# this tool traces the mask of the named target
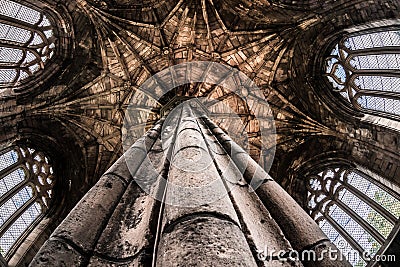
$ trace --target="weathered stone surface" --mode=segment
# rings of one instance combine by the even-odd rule
[[[78,266],[82,266],[87,261],[87,257],[81,254],[66,242],[62,240],[58,239],[50,238],[44,245],[29,266],[32,267],[41,267],[46,266],[50,267],[57,266],[63,267]]]
[[[233,130],[249,139],[248,150],[253,158],[264,157],[261,162],[269,161],[259,152],[268,143],[268,138],[277,140],[276,155],[270,175],[304,207],[306,203],[306,190],[302,171],[311,165],[318,167],[327,165],[326,159],[336,163],[340,160],[360,165],[380,175],[382,183],[396,189],[400,184],[399,124],[396,116],[381,118],[379,114],[354,109],[329,87],[321,74],[325,67],[323,57],[340,34],[378,27],[397,27],[400,16],[400,2],[396,0],[353,1],[337,0],[280,0],[273,3],[264,0],[146,1],[123,0],[109,1],[85,0],[31,0],[28,4],[49,16],[57,37],[55,55],[34,78],[19,85],[2,85],[0,104],[0,132],[1,148],[16,142],[33,144],[50,155],[55,164],[55,173],[60,176],[58,188],[53,194],[55,207],[49,217],[49,229],[54,229],[82,197],[123,153],[122,140],[124,124],[129,121],[129,132],[133,143],[164,114],[175,107],[173,99],[177,97],[204,97],[211,101],[205,106],[221,127],[215,133],[225,137],[224,131]],[[252,93],[235,73],[222,79],[222,85],[190,83],[176,88],[173,82],[184,80],[191,75],[198,77],[209,76],[217,83],[218,70],[210,69],[201,74],[189,68],[172,74],[174,79],[153,80],[150,90],[142,90],[141,85],[154,74],[172,65],[200,60],[221,62],[245,73],[261,90],[260,99],[266,98],[271,107],[277,131],[266,138],[260,136],[261,118],[254,112],[262,109],[257,100],[247,102],[242,99]],[[128,182],[139,166],[140,151],[130,159],[130,171],[121,160],[111,170]],[[20,264],[28,262],[42,242],[34,241],[30,252],[18,254],[27,257]],[[158,131],[152,131],[141,147],[147,147]],[[228,89],[237,86],[243,87],[240,93],[231,93]],[[231,111],[227,113],[217,102],[229,107]],[[236,121],[231,118],[232,113],[241,119]],[[262,110],[261,115],[270,116],[267,111]],[[218,150],[218,146],[210,145],[211,150]]]
[[[296,202],[281,186],[271,179],[269,175],[243,151],[244,150],[228,138],[220,134],[215,137],[221,142],[228,154],[231,153],[232,159],[235,163],[237,167],[246,179],[248,183],[254,186],[257,194],[263,203],[279,226],[283,233],[290,243],[290,246],[297,251],[301,251],[320,242],[327,241],[326,245],[335,248],[315,222]],[[336,261],[328,258],[323,261],[318,261],[312,263],[316,266],[329,266],[334,265]],[[218,132],[213,124],[210,120],[205,120],[206,124],[211,126],[213,133]],[[343,261],[344,266],[350,263]]]
[[[136,147],[132,147],[125,152],[106,172],[105,174],[117,175],[123,179],[127,183],[131,181],[132,177],[140,166],[145,158],[147,154],[145,151]]]
[[[207,217],[198,216],[178,223],[165,231],[159,245],[157,256],[157,265],[160,266],[257,266],[252,256],[251,252],[244,236],[239,227],[231,222],[211,216]]]
[[[268,249],[269,251],[274,250],[273,256],[276,256],[279,250],[289,251],[292,249],[291,245],[282,232],[278,225],[255,193],[243,180],[243,176],[233,163],[229,159],[227,156],[221,156],[215,155],[218,166],[229,166],[224,170],[222,172],[222,177],[229,185],[227,185],[230,191],[231,200],[236,208],[239,217],[244,226],[243,225],[243,230],[250,244],[254,254]]]
[[[159,139],[150,151],[147,158],[139,168],[135,176],[135,180],[131,182],[113,213],[98,242],[95,253],[109,259],[113,259],[118,262],[123,262],[130,261],[137,262],[140,257],[138,255],[146,254],[153,249],[156,231],[156,226],[160,205],[154,197],[158,195],[159,199],[162,195],[163,183],[160,183],[160,174],[163,168],[165,158],[164,153],[161,149]],[[144,183],[145,180],[151,180],[147,184]],[[126,266],[132,266],[132,263]]]
[[[166,190],[166,203],[164,215],[164,224],[168,225],[183,217],[198,213],[215,213],[229,217],[233,221],[239,223],[236,213],[229,198],[228,194],[210,154],[205,140],[203,136],[201,126],[193,114],[189,106],[186,105],[182,107],[182,118],[178,128],[174,150],[168,175],[168,182]]]
[[[285,237],[278,225],[269,213],[263,204],[253,190],[246,182],[243,176],[246,166],[242,166],[242,173],[228,153],[222,153],[221,146],[214,136],[210,135],[207,139],[207,144],[216,147],[220,147],[220,149],[211,149],[214,160],[224,182],[229,192],[230,197],[237,212],[243,227],[243,231],[259,266],[269,266],[268,260],[260,259],[259,254],[274,251],[273,253],[269,253],[268,256],[276,257],[280,251],[290,251],[292,248],[289,242]],[[291,262],[278,261],[274,263],[277,266],[302,266],[301,261]],[[238,152],[242,153],[242,149]]]
[[[99,181],[85,196],[71,212],[69,215],[55,231],[51,236],[69,240],[84,251],[88,253],[92,251],[101,233],[118,202],[125,190],[126,186],[122,180],[118,177],[110,175],[104,175]]]
[[[150,245],[153,238],[153,234],[149,226],[151,225],[152,221],[156,219],[156,215],[153,214],[154,210],[155,200],[142,191],[135,183],[131,183],[114,212],[108,224],[104,229],[95,250],[98,254],[114,259],[124,259],[135,256],[138,253]]]
[[[163,121],[158,123],[151,129],[141,138],[136,141],[105,173],[106,174],[113,174],[119,176],[127,182],[131,181],[133,176],[146,158],[148,153],[151,149],[159,136]]]
[[[109,267],[136,267],[143,266],[140,261],[138,256],[137,258],[119,262],[120,261],[114,261],[107,259],[105,259],[95,256],[91,258],[89,264],[86,266],[91,267],[96,267],[100,266]]]
[[[279,225],[295,250],[300,251],[312,245],[324,240],[328,240],[326,236],[315,222],[304,210],[299,207],[295,200],[274,181],[269,181],[260,186],[256,191],[257,194],[268,209],[273,217]]]

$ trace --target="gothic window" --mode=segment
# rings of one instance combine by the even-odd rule
[[[12,86],[20,84],[23,80],[27,79],[44,69],[45,65],[54,54],[55,48],[55,38],[53,34],[53,29],[47,17],[42,13],[30,7],[8,0],[0,0],[0,88],[8,86]]]
[[[368,110],[381,113],[388,114],[400,115],[400,30],[394,30],[378,31],[366,33],[359,33],[355,35],[345,36],[339,41],[326,59],[325,74],[332,85],[333,90],[340,92],[343,97],[352,104],[355,109],[362,110]]]
[[[311,176],[307,179],[308,198],[307,203],[311,217],[316,221],[327,236],[331,239],[353,266],[367,266],[369,257],[373,257],[384,245],[394,227],[398,227],[400,212],[400,196],[383,185],[357,169],[347,168],[329,168],[319,173]]]
[[[0,253],[3,258],[8,259],[30,231],[39,221],[42,216],[48,209],[54,183],[53,169],[49,163],[49,159],[42,153],[31,148],[20,146],[15,146],[0,152]]]

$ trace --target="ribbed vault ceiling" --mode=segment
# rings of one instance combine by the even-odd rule
[[[164,95],[151,95],[140,91],[140,85],[149,78],[163,69],[182,63],[196,61],[212,61],[228,65],[241,71],[254,81],[263,93],[274,113],[278,130],[277,144],[285,143],[287,148],[295,147],[303,141],[302,137],[313,133],[329,133],[328,129],[308,117],[295,107],[287,97],[270,85],[279,82],[284,82],[291,73],[287,67],[290,53],[293,49],[296,39],[307,25],[313,25],[315,18],[309,19],[305,13],[299,13],[270,5],[266,1],[233,3],[221,0],[161,1],[121,1],[79,1],[79,7],[89,19],[95,30],[94,42],[97,42],[97,52],[101,57],[101,74],[97,78],[71,93],[57,99],[51,105],[47,102],[39,102],[32,108],[32,115],[53,114],[75,135],[83,147],[99,145],[97,149],[98,157],[95,169],[96,176],[102,173],[105,160],[111,162],[122,153],[121,138],[121,129],[126,108],[133,114],[131,124],[141,128],[150,125],[159,119],[163,106],[170,102],[175,96],[190,97],[202,97],[219,104],[209,106],[213,117],[225,130],[240,129],[239,135],[245,135],[248,140],[247,147],[254,158],[259,159],[262,147],[268,148],[267,140],[260,140],[260,123],[254,115],[254,110],[261,111],[264,107],[255,103],[251,108],[240,98],[223,88],[205,83],[194,83],[179,87]],[[161,81],[154,90],[164,92],[166,88],[174,88],[172,84]],[[221,110],[222,105],[228,107],[235,113],[234,118]],[[66,91],[64,86],[52,88],[57,92]],[[300,22],[294,24],[288,17]],[[205,71],[204,75],[211,75]]]
[[[198,61],[212,61],[232,67],[244,73],[258,86],[273,112],[277,133],[273,135],[281,152],[285,153],[296,148],[312,135],[338,135],[332,129],[315,120],[299,96],[308,92],[300,92],[292,66],[294,53],[303,42],[304,34],[318,25],[321,19],[304,4],[293,7],[282,1],[272,4],[265,0],[255,1],[236,0],[144,1],[116,0],[112,1],[79,0],[68,5],[73,15],[77,51],[72,61],[53,86],[31,99],[21,101],[28,104],[22,116],[20,108],[7,112],[7,116],[30,117],[41,120],[47,118],[63,128],[83,151],[87,179],[100,176],[110,164],[122,154],[121,131],[127,107],[132,113],[130,124],[139,128],[148,127],[158,120],[166,107],[171,108],[178,96],[177,105],[183,98],[198,97],[206,98],[213,118],[224,129],[231,132],[237,128],[239,135],[245,135],[249,142],[247,147],[254,158],[259,159],[262,148],[269,148],[269,139],[260,139],[260,118],[256,118],[254,111],[263,112],[263,106],[256,102],[250,107],[241,98],[219,86],[205,83],[193,83],[177,87],[165,94],[160,95],[156,92],[165,92],[165,88],[173,88],[173,81],[160,80],[154,88],[154,94],[142,92],[140,86],[148,79],[157,73],[177,64]],[[235,114],[234,120],[225,110],[221,106],[230,108]],[[83,67],[76,68],[74,64],[82,61]],[[206,69],[202,75],[214,75]],[[34,127],[33,123],[25,127]],[[316,97],[312,96],[317,104]]]
[[[229,65],[243,72],[259,86],[275,112],[280,133],[277,137],[279,143],[291,141],[295,147],[301,141],[302,129],[298,129],[297,136],[291,134],[296,131],[291,125],[297,125],[319,133],[328,130],[310,119],[294,106],[277,90],[270,86],[273,82],[286,80],[289,71],[280,68],[281,61],[287,65],[287,55],[305,26],[313,23],[315,19],[304,18],[304,22],[293,24],[286,19],[288,15],[297,15],[294,11],[290,14],[286,11],[276,12],[277,6],[272,7],[267,2],[254,4],[229,3],[225,1],[194,0],[190,1],[113,1],[109,2],[97,1],[81,2],[81,6],[95,27],[102,57],[103,75],[84,88],[81,93],[89,96],[76,98],[73,102],[61,104],[74,107],[59,110],[71,117],[70,110],[79,111],[80,121],[73,121],[77,125],[83,122],[86,127],[95,129],[99,140],[108,149],[120,147],[119,131],[125,109],[129,106],[136,116],[132,116],[133,123],[140,127],[154,123],[159,117],[160,111],[174,96],[203,97],[221,102],[230,107],[241,120],[249,141],[249,148],[253,157],[258,158],[260,154],[260,148],[268,146],[259,139],[259,123],[252,112],[240,98],[222,88],[204,83],[189,84],[175,89],[164,95],[157,95],[157,91],[165,92],[164,88],[174,88],[167,80],[159,81],[158,88],[154,88],[155,96],[140,92],[140,85],[149,78],[163,69],[182,63],[196,61],[211,61]],[[239,127],[228,116],[216,108],[213,117],[220,117],[224,129]],[[96,117],[100,117],[98,106],[102,112],[109,112],[104,121]],[[152,114],[150,122],[146,115],[150,109]],[[284,135],[285,131],[290,132],[290,136]],[[262,109],[256,105],[251,109]],[[154,106],[154,99],[160,99]],[[112,83],[111,90],[106,87]],[[245,12],[247,20],[243,19]],[[110,118],[114,124],[109,124]]]

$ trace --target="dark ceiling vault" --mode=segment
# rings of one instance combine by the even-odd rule
[[[59,142],[68,146],[65,140],[71,139],[79,149],[84,158],[78,166],[86,170],[85,181],[91,185],[121,153],[121,128],[126,107],[130,104],[136,105],[136,124],[151,126],[159,117],[163,106],[176,96],[195,97],[205,97],[221,101],[232,107],[242,120],[249,138],[251,154],[257,159],[260,155],[259,146],[263,143],[258,138],[259,128],[249,109],[241,108],[238,99],[221,89],[205,84],[191,84],[174,90],[162,97],[162,101],[153,108],[151,96],[140,95],[140,85],[148,78],[167,67],[186,62],[197,61],[211,61],[229,65],[243,72],[259,86],[273,111],[276,125],[277,153],[271,173],[285,184],[291,184],[280,171],[281,166],[289,166],[307,155],[298,155],[301,145],[317,138],[322,150],[342,150],[360,162],[380,157],[379,152],[366,156],[364,152],[368,147],[379,147],[380,130],[377,126],[363,125],[357,113],[348,114],[323,101],[326,88],[321,75],[321,66],[315,66],[316,56],[322,56],[328,40],[355,25],[384,20],[381,25],[393,24],[398,15],[398,1],[378,1],[372,4],[362,1],[308,2],[295,5],[287,1],[244,1],[206,0],[176,1],[72,1],[64,3],[50,1],[32,1],[39,7],[65,13],[66,29],[74,29],[69,34],[73,39],[73,58],[63,62],[59,75],[52,76],[40,89],[2,101],[3,141],[23,138],[19,125],[29,124],[33,128],[41,127],[41,131],[47,132]],[[392,157],[380,160],[394,162],[399,146],[394,132],[392,137],[385,136],[385,148],[393,149]],[[151,106],[154,113],[150,121],[144,121],[142,113]],[[59,41],[58,48],[65,49],[64,41]],[[395,178],[396,167],[392,166],[394,173],[387,178]],[[373,169],[388,174],[377,165]],[[41,126],[36,125],[36,121],[43,121]],[[160,88],[171,85],[159,84]],[[316,153],[311,151],[301,153]]]
[[[238,98],[221,88],[204,83],[194,83],[175,88],[170,93],[160,96],[160,102],[154,105],[154,97],[140,92],[140,87],[148,78],[162,70],[181,63],[197,61],[212,61],[228,65],[243,72],[257,84],[272,109],[275,120],[277,146],[275,159],[270,174],[294,195],[301,191],[302,183],[298,181],[298,169],[311,158],[339,156],[366,166],[400,186],[400,143],[397,131],[364,122],[360,113],[340,108],[343,104],[330,93],[323,78],[319,57],[323,56],[329,41],[337,38],[348,29],[355,30],[361,25],[386,26],[398,23],[400,18],[400,2],[396,0],[361,1],[333,0],[329,1],[205,0],[136,1],[124,0],[102,1],[90,0],[66,1],[32,0],[32,4],[49,11],[54,10],[63,15],[64,31],[59,33],[58,49],[68,52],[55,75],[49,76],[39,89],[27,90],[1,99],[0,112],[1,127],[0,139],[5,145],[15,141],[35,144],[61,164],[57,166],[66,180],[71,180],[75,193],[66,197],[71,206],[84,194],[122,153],[121,133],[126,107],[132,105],[135,125],[149,127],[157,121],[165,110],[179,103],[176,98],[206,97],[211,100],[218,100],[230,107],[241,119],[248,137],[250,154],[257,160],[261,154],[260,147],[266,145],[259,137],[259,126],[254,115]],[[221,119],[221,128],[234,127],[228,119]],[[160,90],[171,85],[159,82]],[[149,119],[144,114],[149,111],[153,114]],[[54,146],[45,145],[50,140]]]

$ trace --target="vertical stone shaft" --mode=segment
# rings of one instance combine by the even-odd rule
[[[29,266],[86,266],[92,253],[114,210],[118,204],[128,185],[133,178],[132,175],[138,170],[146,156],[148,151],[153,145],[159,134],[161,127],[161,122],[157,124],[141,138],[116,162],[110,168],[88,192],[75,207],[61,224],[57,228],[39,251]]]
[[[287,252],[293,249],[277,224],[254,191],[249,190],[250,186],[244,179],[242,174],[239,168],[232,159],[228,153],[222,148],[217,139],[205,124],[203,131],[208,147],[222,179],[228,190],[232,202],[240,219],[243,231],[257,261],[258,266],[271,266],[271,263],[280,266],[304,266],[297,259],[288,261],[286,257],[279,260],[278,255],[283,251]]]
[[[94,253],[90,260],[89,266],[151,266],[153,249],[156,230],[156,224],[159,213],[160,204],[156,199],[161,199],[158,193],[164,191],[165,180],[162,176],[166,157],[162,148],[160,139],[157,139],[152,148],[148,151],[147,156],[136,172],[133,181],[131,181],[126,190],[97,243]],[[135,159],[127,159],[128,164]]]
[[[236,165],[244,175],[247,182],[256,188],[256,192],[266,207],[280,227],[294,249],[300,253],[304,250],[311,250],[315,252],[317,256],[315,261],[312,257],[301,260],[305,266],[319,266],[323,267],[330,266],[351,266],[336,247],[322,231],[312,218],[304,211],[288,193],[265,172],[248,154],[227,135],[214,123],[206,117],[203,117],[204,122],[206,123],[226,151],[230,154]],[[336,257],[328,257],[327,253],[330,249]],[[325,258],[320,254],[326,251]]]
[[[194,116],[190,107],[185,105],[182,111],[182,116],[177,130],[175,144],[172,153],[165,198],[165,204],[162,223],[162,228],[157,257],[157,265],[162,266],[257,266],[245,237],[240,227],[239,221],[234,208],[230,200],[225,187],[210,155],[199,122]]]
[[[160,139],[162,121],[140,139],[101,177],[99,181],[84,197],[51,236],[33,260],[31,266],[143,266],[153,265],[166,266],[263,266],[269,262],[256,261],[257,252],[266,246],[270,249],[285,251],[293,249],[301,253],[304,249],[316,252],[317,258],[301,259],[302,263],[296,262],[295,266],[350,266],[346,260],[337,261],[326,256],[322,259],[323,250],[336,249],[317,225],[287,193],[240,147],[209,119],[195,115],[194,105],[189,102],[172,112],[164,124],[165,128]],[[290,264],[274,261],[275,265],[286,266]],[[255,187],[257,195],[249,189],[249,185]]]

